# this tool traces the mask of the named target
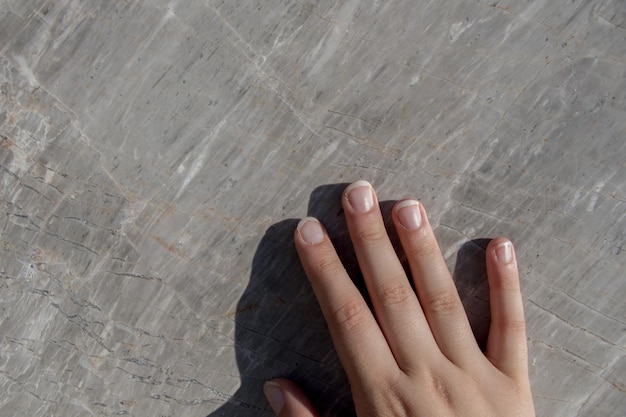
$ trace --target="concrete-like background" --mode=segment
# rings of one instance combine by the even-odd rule
[[[323,219],[344,253],[347,266],[354,272],[337,198],[343,184],[358,179],[371,180],[383,201],[415,196],[424,202],[480,340],[489,321],[481,251],[487,238],[505,234],[516,243],[527,319],[531,382],[538,416],[623,416],[626,405],[626,3],[622,0],[427,1],[327,0],[170,0],[0,0],[0,416],[271,416],[260,389],[265,379],[285,374],[302,383],[327,415],[350,415],[350,396],[319,311],[290,242],[296,219],[311,213]]]

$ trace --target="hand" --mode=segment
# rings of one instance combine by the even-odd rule
[[[358,416],[535,416],[528,377],[525,325],[515,254],[511,242],[504,238],[496,238],[488,245],[486,257],[492,320],[485,354],[481,352],[472,333],[467,317],[422,205],[413,199],[397,202],[392,211],[393,221],[408,261],[416,292],[414,292],[387,235],[376,196],[370,184],[359,180],[346,188],[342,201],[351,238],[374,310],[373,314],[345,271],[325,230],[315,218],[304,218],[295,232],[295,242],[300,258],[323,312],[340,359],[349,379]],[[284,378],[266,382],[265,393],[274,411],[281,417],[312,417],[318,415],[310,402],[296,385]]]

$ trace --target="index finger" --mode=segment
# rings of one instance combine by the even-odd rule
[[[295,245],[306,273],[310,281],[327,323],[336,349],[352,385],[358,384],[381,376],[398,369],[397,365],[383,334],[367,304],[345,270],[325,230],[317,219],[309,217],[301,220],[295,232]]]

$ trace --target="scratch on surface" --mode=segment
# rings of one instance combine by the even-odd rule
[[[65,105],[63,101],[49,90],[40,84],[36,76],[24,57],[20,55],[15,55],[13,59],[20,73],[33,88],[41,90],[52,99],[59,110],[67,115],[72,126],[78,131],[79,135],[78,139],[90,149],[97,153],[99,165],[102,170],[112,182],[116,188],[125,198],[128,202],[132,201],[127,190],[123,187],[109,171],[103,163],[103,152],[93,146],[89,137],[83,129],[80,123],[80,117],[72,109]],[[48,197],[41,195],[45,198],[51,201]],[[56,145],[49,143],[50,147]],[[31,187],[21,184],[27,187],[32,189]],[[37,193],[38,191],[33,189]]]
[[[562,352],[574,358],[574,359],[566,356],[558,355],[563,359],[583,369],[588,372],[592,373],[594,376],[601,377],[601,373],[594,372],[590,369],[582,365],[582,364],[575,360],[576,359],[591,367],[596,369],[601,372],[605,369],[603,367],[592,363],[583,357],[573,352],[562,346],[555,346],[545,342],[534,339],[529,339],[529,342],[536,346],[541,346],[551,351],[556,353],[557,351]]]
[[[54,238],[70,244],[74,246],[80,250],[83,250],[91,253],[95,255],[99,256],[100,254],[94,250],[78,242],[76,242],[72,241],[52,232],[44,231],[45,234]]]
[[[443,223],[439,223],[439,226],[447,228],[457,233],[462,236],[464,236],[466,240],[472,240],[473,238],[468,235],[464,233],[460,230],[450,225]]]
[[[551,30],[557,30],[558,28],[548,25],[542,21],[538,22],[525,17],[512,11],[510,6],[503,6],[499,5],[499,1],[490,1],[488,2],[480,0],[475,1],[481,5],[493,9],[497,10],[502,13],[519,19],[525,22]]]
[[[110,353],[113,353],[113,350],[106,346],[103,339],[92,330],[89,326],[90,322],[78,314],[70,315],[63,311],[58,303],[51,303],[52,306],[58,310],[60,314],[64,316],[68,321],[74,324],[80,328],[82,332],[95,341],[103,348]]]
[[[520,90],[512,101],[510,105],[506,108],[499,119],[496,123],[492,132],[491,136],[495,136],[499,130],[500,126],[505,119],[508,115],[509,111],[515,106],[524,93],[525,93],[529,86],[537,80],[543,71],[549,66],[550,62],[549,61],[544,63],[544,64],[537,72]]]
[[[209,10],[217,16],[224,24],[228,29],[232,33],[237,37],[238,41],[232,44],[254,67],[255,73],[260,83],[268,87],[270,91],[284,103],[292,114],[296,117],[301,124],[316,137],[323,141],[330,146],[330,142],[323,135],[318,132],[305,120],[305,116],[299,111],[294,106],[284,95],[280,93],[279,87],[284,87],[284,82],[278,77],[269,73],[271,69],[266,67],[265,63],[269,55],[264,55],[256,51],[227,20],[217,9],[206,3]],[[347,160],[349,159],[344,153],[337,149],[337,153]],[[246,48],[239,47],[238,43],[243,44]],[[273,79],[276,83],[271,83]],[[278,86],[274,85],[278,83]]]
[[[621,351],[626,351],[621,346],[617,345],[611,341],[595,333],[576,324],[572,323],[559,315],[555,312],[548,309],[542,306],[532,299],[528,301],[541,310],[556,318],[560,321],[566,324],[571,327],[581,331],[603,341],[613,347]]]
[[[104,272],[112,274],[118,276],[134,278],[136,278],[148,281],[156,281],[160,283],[163,281],[162,278],[158,277],[148,276],[142,274],[128,273],[120,273],[112,271],[102,271]]]
[[[533,397],[542,399],[547,400],[565,403],[570,404],[579,404],[579,402],[568,400],[557,398],[547,396],[537,395],[533,395]]]
[[[61,217],[57,215],[53,215],[49,218],[55,217],[53,218],[61,219],[72,220],[91,228],[108,232],[113,235],[117,233],[117,229],[105,227],[101,226],[86,219],[78,217],[70,216]],[[93,207],[92,205],[88,207]]]
[[[326,21],[336,26],[340,24],[336,21],[330,18],[315,12],[313,7],[311,7],[307,5],[296,0],[294,1],[299,4],[302,8],[304,10],[317,17],[322,20]]]
[[[304,360],[309,361],[327,366],[331,366],[331,368],[336,370],[341,371],[341,367],[336,365],[327,363],[321,360],[316,359],[310,356],[297,351],[285,344],[285,342],[264,332],[261,332],[252,327],[243,325],[241,321],[237,321],[235,317],[233,320],[238,328],[245,330],[256,335],[261,336],[273,341],[279,346],[281,351],[286,351]],[[261,355],[262,352],[258,351],[253,351],[245,346],[237,344],[235,339],[235,346],[240,351],[246,351],[252,356]]]
[[[602,22],[611,26],[622,30],[626,30],[622,25],[613,23],[608,19],[601,15],[597,15],[598,19]]]
[[[400,174],[400,171],[396,171],[391,169],[380,167],[373,166],[369,165],[356,165],[357,168],[362,168],[368,170],[374,170],[383,172],[387,174]]]
[[[615,317],[608,316],[608,315],[580,301],[564,291],[560,289],[557,289],[549,287],[553,291],[558,292],[562,294],[566,297],[570,299],[575,303],[585,308],[590,310],[603,317],[609,320],[620,324],[626,326],[626,322],[622,321]]]
[[[450,84],[456,87],[463,92],[473,92],[475,91],[470,88],[466,87],[444,76],[439,75],[433,72],[422,70],[422,73],[427,75],[428,76]]]
[[[354,142],[380,152],[384,155],[388,155],[390,151],[397,154],[401,153],[401,149],[380,145],[370,138],[362,137],[339,128],[333,126],[325,125],[324,127],[329,129],[334,130],[347,136]]]
[[[375,127],[379,127],[380,123],[378,122],[373,122],[355,115],[348,114],[328,109],[327,111],[331,113],[339,115],[357,119],[374,126]]]
[[[485,210],[482,210],[473,206],[463,203],[461,203],[461,207],[466,208],[472,211],[483,214],[491,218],[497,219],[497,220],[502,221],[504,221],[502,222],[510,220],[504,217],[498,216]]]

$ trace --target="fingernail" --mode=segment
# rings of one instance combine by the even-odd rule
[[[311,244],[316,244],[322,242],[324,239],[324,233],[321,226],[320,222],[316,219],[311,217],[306,217],[299,222],[297,229],[300,235],[305,242]]]
[[[504,264],[509,264],[513,259],[513,248],[511,242],[507,241],[498,244],[495,249],[496,257],[498,261]]]
[[[346,192],[349,203],[356,212],[367,213],[373,208],[374,204],[373,190],[371,185],[366,181],[360,180],[348,186]]]
[[[285,401],[284,395],[278,383],[271,381],[267,381],[264,385],[264,393],[266,398],[275,414],[279,414],[282,409],[284,405]]]
[[[406,228],[410,230],[415,230],[419,228],[421,224],[422,220],[420,211],[419,206],[419,202],[414,200],[406,200],[399,202],[396,206],[396,212],[399,222]]]

